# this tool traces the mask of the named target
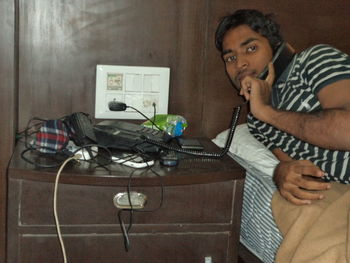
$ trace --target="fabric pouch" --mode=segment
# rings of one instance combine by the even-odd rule
[[[42,125],[39,131],[36,133],[35,144],[36,149],[41,152],[44,153],[54,154],[64,149],[67,145],[69,141],[69,131],[65,124],[62,120],[46,120]]]

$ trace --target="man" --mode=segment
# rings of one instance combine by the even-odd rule
[[[275,79],[274,67],[270,62],[274,54],[283,41],[279,31],[279,26],[272,20],[270,15],[265,15],[255,10],[238,10],[234,14],[224,17],[218,27],[216,34],[216,46],[221,53],[226,67],[226,71],[233,84],[250,104],[250,113],[248,117],[248,125],[251,132],[255,137],[271,150],[280,161],[274,172],[274,180],[282,196],[289,201],[297,205],[309,204],[315,200],[324,199],[323,194],[314,190],[326,190],[330,188],[329,181],[337,181],[343,183],[350,183],[350,62],[349,56],[332,47],[325,45],[317,45],[295,55],[293,59],[285,69],[279,79]],[[265,81],[257,78],[268,63],[269,72]]]

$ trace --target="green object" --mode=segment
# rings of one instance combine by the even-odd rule
[[[149,120],[145,121],[142,125],[150,128],[157,129],[154,124],[155,124],[162,130],[166,132],[171,136],[174,137],[181,136],[188,125],[187,126],[187,122],[185,118],[179,115],[165,114],[158,114]]]

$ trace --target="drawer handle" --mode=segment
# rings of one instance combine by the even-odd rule
[[[128,192],[121,192],[116,194],[113,199],[113,202],[116,207],[120,209],[143,209],[145,205],[147,198],[147,196],[142,193],[131,191],[130,194],[130,198],[129,202]],[[131,207],[130,202],[131,201],[132,206]]]

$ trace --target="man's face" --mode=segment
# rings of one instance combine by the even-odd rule
[[[234,85],[239,91],[240,87],[240,84],[243,78],[248,75],[256,77],[261,73],[267,64],[272,60],[273,52],[267,38],[254,31],[248,25],[242,25],[228,31],[225,35],[223,41],[223,51],[222,55],[225,62],[226,71]]]

